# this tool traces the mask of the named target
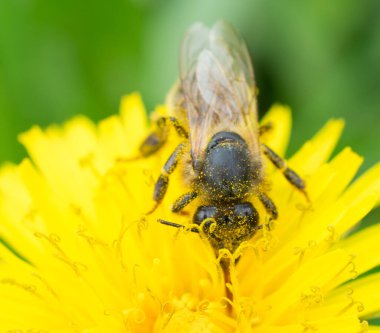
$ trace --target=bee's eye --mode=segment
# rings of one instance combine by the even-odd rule
[[[205,219],[211,218],[215,218],[217,212],[217,208],[213,206],[200,206],[197,210],[193,218],[193,222],[200,225]]]
[[[248,218],[249,222],[254,225],[257,225],[259,221],[258,211],[254,208],[252,204],[247,202],[248,203],[243,203],[235,205],[234,210],[234,214],[235,218],[240,219]]]
[[[234,215],[237,216],[251,216],[254,209],[251,203],[241,203],[243,204],[239,204],[235,205],[234,210]]]

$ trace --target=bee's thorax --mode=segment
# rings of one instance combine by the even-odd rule
[[[251,190],[258,173],[253,169],[257,168],[252,161],[248,145],[238,134],[231,132],[218,132],[211,140],[207,148],[197,182],[200,192],[212,202],[237,202],[243,199]]]

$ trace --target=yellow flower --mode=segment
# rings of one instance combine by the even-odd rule
[[[365,322],[380,313],[380,273],[362,275],[380,263],[379,239],[380,224],[355,233],[348,233],[378,202],[380,190],[380,164],[374,167],[350,185],[363,159],[346,147],[329,161],[343,126],[341,120],[332,120],[290,159],[289,163],[306,181],[311,204],[287,183],[279,172],[267,165],[268,179],[271,185],[270,195],[278,206],[280,217],[270,230],[266,228],[257,232],[253,239],[240,247],[241,259],[231,270],[232,285],[228,286],[234,296],[232,306],[226,298],[222,272],[210,246],[201,235],[159,224],[158,217],[189,226],[190,216],[171,214],[170,205],[184,191],[180,171],[172,175],[166,199],[151,216],[144,215],[153,205],[152,194],[154,182],[178,139],[173,134],[163,150],[151,157],[125,163],[119,159],[134,156],[140,143],[150,131],[140,97],[135,94],[123,99],[120,116],[109,117],[97,126],[80,116],[62,127],[51,127],[44,131],[36,127],[19,137],[31,156],[19,165],[6,165],[0,171],[0,236],[8,245],[0,245],[0,332],[247,332],[264,333],[349,332],[380,331]],[[290,110],[281,106],[274,106],[264,119],[274,124],[274,130],[264,135],[263,141],[283,156],[290,134]],[[268,217],[258,201],[252,198],[264,224]],[[187,210],[192,213],[197,206],[196,200]],[[163,105],[156,112],[166,113]]]

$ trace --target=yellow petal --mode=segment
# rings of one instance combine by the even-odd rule
[[[345,274],[350,275],[345,270],[347,263],[351,260],[345,251],[337,250],[314,259],[300,266],[292,275],[288,276],[285,273],[282,277],[283,281],[277,281],[268,285],[264,295],[267,294],[264,300],[268,307],[273,309],[265,317],[266,322],[271,323],[278,321],[285,323],[289,323],[293,315],[300,311],[299,307],[308,306],[314,302],[318,303],[318,300],[332,288],[332,284],[339,274]]]
[[[8,166],[0,171],[0,235],[30,262],[22,260],[4,246],[0,247],[0,330],[6,331],[97,332],[158,332],[162,331],[215,332],[358,332],[366,330],[366,322],[360,322],[361,317],[376,316],[378,300],[376,276],[352,282],[356,275],[379,264],[376,246],[377,226],[342,240],[346,233],[378,202],[380,171],[378,165],[349,186],[363,159],[348,148],[343,150],[331,161],[327,163],[343,126],[343,121],[331,121],[288,162],[305,180],[310,201],[288,184],[279,171],[266,175],[271,197],[278,207],[279,218],[270,229],[266,226],[268,215],[259,200],[253,196],[252,200],[259,213],[262,228],[250,241],[241,243],[242,259],[228,272],[222,270],[205,235],[160,224],[157,219],[161,218],[186,226],[190,225],[195,208],[208,202],[198,198],[180,215],[171,212],[171,204],[188,189],[180,169],[171,175],[167,194],[154,213],[147,214],[153,203],[152,196],[154,185],[163,165],[178,143],[178,137],[173,132],[166,144],[153,156],[128,162],[119,158],[136,156],[140,144],[150,131],[140,96],[135,94],[123,99],[119,116],[112,116],[96,125],[82,117],[75,118],[63,127],[53,126],[44,131],[36,127],[20,137],[33,159],[24,161],[18,166]],[[263,121],[275,124],[273,130],[263,135],[262,140],[282,155],[287,145],[291,122],[289,109],[275,105]],[[155,114],[167,115],[168,107],[160,106]],[[234,296],[226,307],[226,290],[231,290]],[[226,286],[224,278],[229,276],[232,283]]]
[[[380,264],[379,240],[380,230],[380,224],[376,224],[352,235],[346,239],[342,240],[339,245],[339,247],[345,249],[349,253],[351,253],[354,257],[355,271],[357,271],[357,274],[361,274]],[[369,252],[372,255],[368,256]]]
[[[336,145],[344,126],[344,122],[341,120],[330,120],[310,141],[306,142],[300,150],[289,160],[289,164],[298,170],[302,174],[312,174],[330,157]]]
[[[127,142],[125,142],[125,146],[134,147],[140,143],[145,139],[147,127],[147,114],[140,95],[141,94],[135,93],[123,97],[121,102],[120,111],[120,119],[123,125],[128,138]]]
[[[351,317],[343,318],[345,317],[337,319],[335,318],[330,318],[322,319],[317,322],[309,321],[305,321],[301,324],[296,325],[270,326],[262,328],[258,328],[253,331],[261,333],[297,333],[312,332],[335,333],[341,332],[348,333],[356,333],[360,332],[363,326],[356,317]]]
[[[351,301],[355,307],[361,306],[360,316],[363,318],[370,318],[375,315],[378,315],[380,311],[380,273],[376,273],[363,277],[359,278],[344,285],[335,291],[329,300],[328,300],[330,304],[338,304],[342,295],[346,295],[346,300],[348,300],[347,295],[350,295]]]
[[[291,115],[290,108],[279,104],[274,104],[261,120],[260,125],[271,124],[272,128],[266,133],[262,135],[261,140],[266,144],[280,156],[284,156],[290,138],[291,126]]]
[[[380,162],[372,167],[367,171],[357,180],[355,182],[350,188],[348,192],[346,193],[345,198],[348,201],[354,200],[358,200],[359,194],[361,196],[366,195],[371,193],[378,198],[376,205],[380,204],[379,203],[380,191]]]

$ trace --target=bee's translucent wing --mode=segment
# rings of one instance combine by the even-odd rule
[[[253,152],[258,152],[259,148],[257,137],[258,132],[255,90],[253,72],[248,51],[244,43],[237,33],[226,22],[219,22],[210,29],[198,23],[191,27],[184,39],[181,50],[180,70],[181,86],[184,102],[184,106],[187,110],[190,130],[191,148],[193,159],[200,160],[212,135],[221,131],[231,131],[240,134],[250,146]]]
[[[182,81],[187,78],[189,74],[195,70],[198,56],[203,50],[207,48],[209,41],[208,42],[209,37],[210,29],[201,23],[195,23],[190,27],[186,33],[182,42],[181,48],[180,59],[180,77]]]

